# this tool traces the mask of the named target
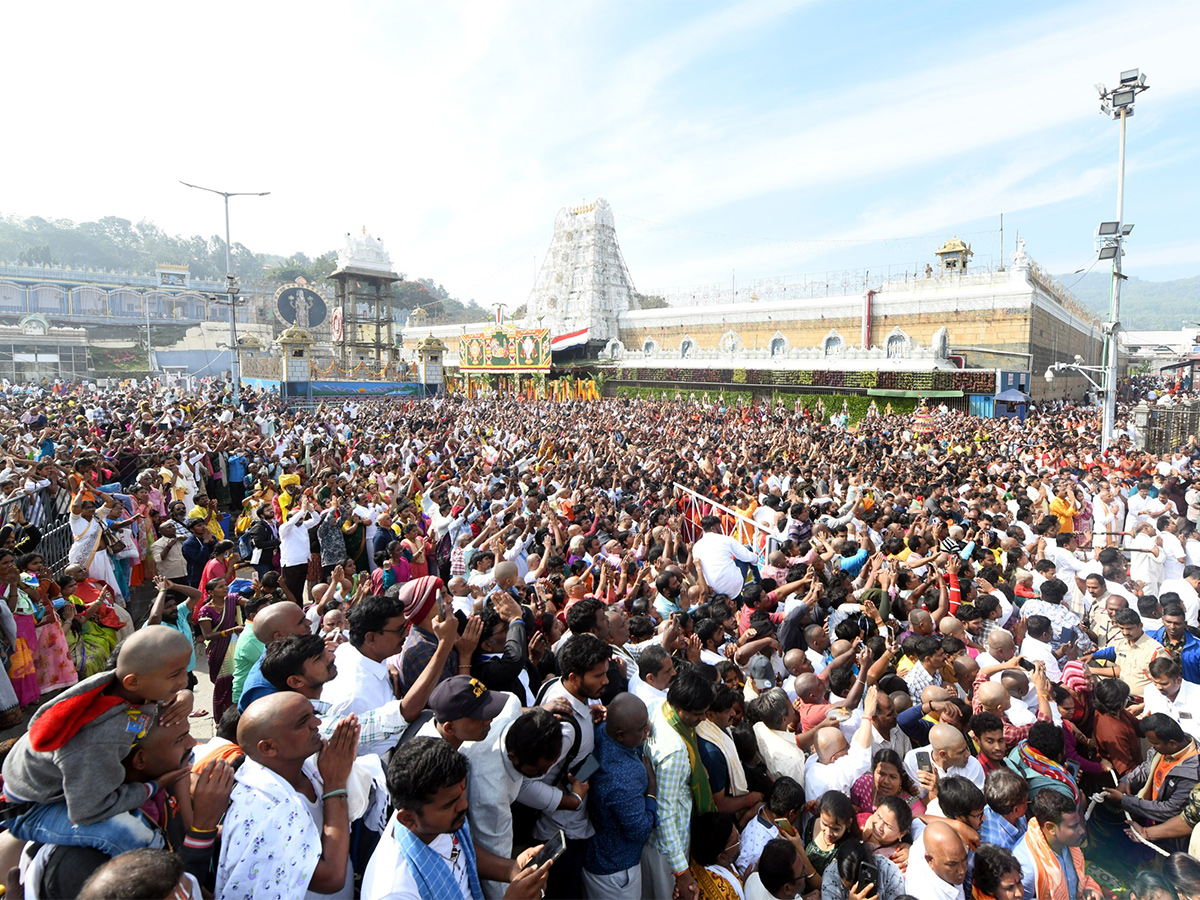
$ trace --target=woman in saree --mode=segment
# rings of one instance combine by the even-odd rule
[[[35,590],[23,581],[11,551],[0,549],[0,581],[3,585],[3,598],[13,623],[13,635],[12,652],[8,660],[7,673],[19,705],[25,707],[35,703],[40,697],[34,653],[37,645],[36,622],[37,595]]]
[[[65,635],[60,625],[58,615],[54,614],[55,602],[61,597],[61,589],[44,569],[44,558],[39,554],[30,552],[17,561],[25,583],[35,590],[41,610],[41,615],[36,627],[37,642],[34,651],[34,662],[41,695],[70,686],[78,682],[78,676]]]
[[[76,594],[76,580],[67,574],[59,584],[63,596],[53,604],[60,620],[62,630],[71,655],[71,660],[80,681],[103,670],[118,641],[116,632],[99,624],[82,614],[83,602]]]
[[[214,579],[219,578],[224,580],[227,585],[234,580],[238,561],[233,542],[228,540],[220,540],[214,546],[212,556],[204,567],[200,581],[202,600],[206,593],[204,586]]]
[[[96,489],[97,485],[95,478],[95,464],[91,457],[82,456],[77,459],[72,466],[72,470],[67,477],[68,488],[72,496],[77,495],[80,491]]]
[[[103,536],[104,514],[97,516],[97,508],[102,503],[106,508],[118,502],[105,494],[84,489],[74,494],[69,519],[73,542],[68,554],[68,562],[85,570],[89,578],[107,584],[117,596],[122,596],[120,584]]]
[[[179,454],[175,453],[165,459],[159,473],[163,486],[162,491],[168,504],[173,501],[183,502],[188,509],[192,508],[196,489],[190,470],[185,467],[181,468]]]
[[[354,562],[355,571],[368,571],[368,550],[366,538],[366,520],[352,511],[342,526],[343,535],[347,557]]]
[[[138,482],[130,490],[130,494],[134,527],[133,536],[138,549],[138,559],[130,561],[132,565],[130,576],[130,587],[140,586],[143,582],[152,582],[156,571],[154,561],[149,549],[155,533],[151,514],[153,507],[148,487],[144,484]]]
[[[898,796],[909,806],[914,816],[923,814],[926,808],[919,798],[919,791],[910,781],[899,754],[889,748],[882,748],[874,754],[870,770],[854,782],[850,792],[850,796],[856,808],[858,822],[861,827],[878,807],[882,798],[888,796]]]
[[[429,575],[429,565],[428,558],[432,553],[433,547],[421,531],[417,522],[411,521],[404,525],[401,543],[405,557],[409,560],[410,580]]]
[[[5,665],[0,665],[0,728],[9,728],[20,724],[22,720],[22,710],[15,691],[9,679]],[[10,609],[7,603],[0,603],[0,662],[6,662],[11,657],[16,635],[16,626]],[[19,579],[11,551],[0,549],[0,584],[5,592],[13,590],[12,582]]]
[[[237,636],[243,629],[240,613],[241,596],[228,594],[226,579],[217,577],[203,585],[206,595],[206,601],[197,614],[197,621],[205,644],[210,678],[213,685],[213,712],[215,721],[219,723],[225,711],[233,704],[232,691],[234,671],[234,652]]]
[[[372,593],[382,594],[391,586],[398,583],[403,584],[411,579],[411,571],[409,562],[404,553],[403,545],[398,541],[392,541],[388,545],[386,550],[379,551],[376,555],[377,568],[371,575]]]

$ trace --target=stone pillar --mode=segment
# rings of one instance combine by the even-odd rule
[[[1139,450],[1146,450],[1149,437],[1149,429],[1151,422],[1151,410],[1148,404],[1143,399],[1133,410],[1135,433],[1135,444]]]

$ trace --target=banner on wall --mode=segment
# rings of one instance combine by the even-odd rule
[[[459,340],[459,370],[484,371],[505,371],[509,372],[532,371],[548,372],[551,364],[551,339],[548,329],[523,329],[512,326],[500,326],[483,334],[463,334]]]
[[[422,383],[398,382],[315,381],[309,383],[312,397],[389,396],[396,397],[400,396],[413,397],[425,396],[426,390]]]

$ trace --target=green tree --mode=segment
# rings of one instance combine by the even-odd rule
[[[17,259],[18,264],[29,266],[50,264],[54,266],[57,262],[49,243],[35,246],[27,246],[22,250]]]

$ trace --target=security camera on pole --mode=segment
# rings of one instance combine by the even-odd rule
[[[1134,112],[1134,105],[1137,95],[1148,89],[1147,78],[1138,68],[1121,72],[1119,86],[1109,91],[1103,83],[1095,85],[1101,99],[1101,112],[1120,121],[1118,172],[1117,217],[1116,222],[1103,222],[1098,229],[1099,259],[1111,259],[1113,272],[1109,321],[1105,323],[1105,364],[1102,430],[1102,449],[1107,449],[1113,438],[1115,423],[1116,386],[1120,323],[1120,297],[1121,283],[1125,277],[1122,272],[1123,243],[1134,227],[1123,222],[1126,122]]]

